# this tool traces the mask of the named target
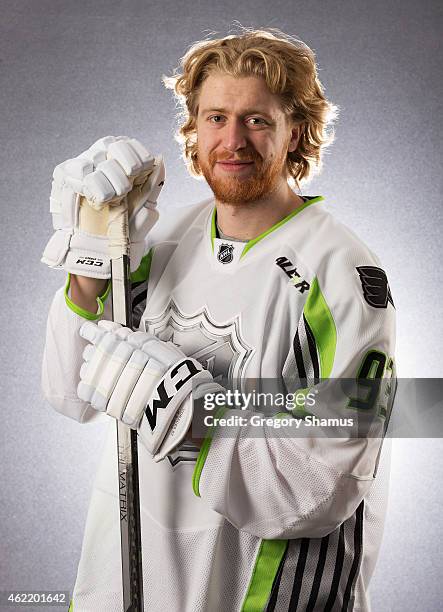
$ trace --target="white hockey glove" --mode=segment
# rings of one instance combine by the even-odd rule
[[[80,335],[90,343],[85,349],[83,355],[84,362],[80,369],[79,398],[90,403],[92,407],[122,421],[133,429],[137,429],[143,443],[156,462],[164,459],[184,438],[191,424],[193,415],[193,403],[190,392],[204,388],[206,392],[218,391],[222,387],[213,381],[212,375],[196,360],[188,357],[171,342],[165,342],[150,334],[140,331],[133,331],[116,323],[102,320],[97,324],[87,321],[80,327]]]
[[[54,169],[50,205],[55,233],[48,242],[41,260],[51,267],[62,268],[71,273],[97,278],[110,278],[110,254],[108,250],[108,236],[111,223],[115,221],[115,215],[109,215],[109,206],[117,206],[127,196],[129,223],[131,272],[137,269],[144,254],[146,235],[158,219],[156,203],[164,181],[164,164],[161,156],[154,158],[137,139],[109,136],[99,140],[79,156],[61,163]]]

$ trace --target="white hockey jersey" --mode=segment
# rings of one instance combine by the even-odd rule
[[[231,612],[339,610],[369,611],[368,588],[380,545],[385,508],[388,467],[385,441],[380,460],[380,438],[315,438],[277,435],[265,424],[251,436],[251,424],[239,425],[231,437],[223,437],[217,427],[199,449],[186,442],[161,463],[155,463],[139,442],[140,487],[145,605],[146,612]],[[314,197],[256,239],[245,244],[217,238],[213,200],[164,215],[149,237],[149,252],[132,278],[134,320],[138,326],[178,345],[187,355],[197,358],[217,378],[223,376],[232,380],[281,378],[289,389],[315,387],[323,379],[392,376],[395,327],[395,310],[386,277],[375,255],[325,209],[323,197]],[[43,369],[43,386],[46,397],[56,410],[83,423],[100,417],[108,427],[106,445],[93,490],[73,598],[73,612],[120,612],[122,607],[115,423],[77,398],[76,390],[85,342],[77,333],[84,319],[67,306],[63,290],[57,291],[49,315]]]

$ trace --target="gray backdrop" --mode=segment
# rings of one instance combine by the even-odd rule
[[[214,29],[224,35],[235,19],[248,26],[274,26],[297,35],[315,49],[328,96],[342,109],[335,144],[326,157],[324,172],[305,189],[304,194],[323,194],[339,216],[379,255],[388,273],[398,316],[397,365],[401,376],[442,376],[439,342],[442,338],[440,269],[442,212],[441,205],[441,57],[442,13],[438,1],[322,1],[258,0],[197,1],[180,5],[171,0],[156,3],[139,0],[71,0],[2,0],[0,33],[2,206],[1,307],[2,368],[1,393],[2,464],[0,589],[72,589],[92,480],[103,436],[99,426],[81,426],[55,413],[42,399],[39,381],[46,314],[54,292],[63,282],[63,276],[38,262],[51,230],[48,201],[53,166],[81,152],[96,139],[107,134],[135,135],[154,152],[164,153],[168,174],[160,206],[181,205],[205,197],[207,187],[187,176],[173,135],[176,109],[170,93],[161,84],[161,75],[171,71],[188,46]],[[395,442],[390,500],[383,547],[371,588],[374,612],[440,609],[443,594],[440,544],[442,472],[440,458],[443,447],[440,440],[405,440]]]

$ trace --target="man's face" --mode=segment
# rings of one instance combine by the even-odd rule
[[[298,130],[292,130],[277,96],[270,92],[263,78],[252,76],[238,78],[214,72],[205,79],[200,92],[197,125],[198,162],[205,178],[218,200],[230,204],[252,203],[273,192],[277,187],[286,182],[286,160],[288,151],[296,150]]]

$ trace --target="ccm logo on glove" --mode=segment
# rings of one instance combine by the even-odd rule
[[[157,409],[166,409],[177,393],[190,379],[203,369],[202,367],[197,367],[195,360],[187,359],[176,365],[168,371],[156,389],[157,398],[153,397],[147,405],[145,411],[145,415],[153,432],[157,422]],[[167,389],[171,390],[169,395]]]
[[[78,258],[76,262],[76,264],[82,264],[90,266],[103,266],[103,260],[101,260],[94,258],[91,257],[87,258]]]

